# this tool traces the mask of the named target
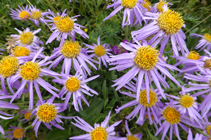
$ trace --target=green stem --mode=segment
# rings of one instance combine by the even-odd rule
[[[206,134],[197,128],[193,127],[191,128],[193,128],[198,132],[204,135],[205,136],[207,136],[207,134]]]

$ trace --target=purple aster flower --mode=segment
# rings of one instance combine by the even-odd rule
[[[140,25],[142,25],[142,21],[146,19],[143,19],[144,15],[143,13],[147,11],[147,9],[142,5],[140,4],[144,2],[144,0],[116,0],[112,5],[108,5],[107,8],[107,9],[113,7],[114,7],[115,10],[111,13],[110,14],[110,15],[105,18],[104,21],[110,18],[116,14],[118,12],[123,9],[124,9],[124,13],[122,25],[122,29],[125,25],[129,25],[132,26],[137,23],[133,23],[135,18],[135,20],[137,20]]]
[[[80,28],[85,28],[84,26],[80,25],[77,23],[74,22],[77,21],[76,17],[80,16],[81,15],[77,15],[73,17],[65,16],[58,16],[58,18],[53,18],[53,19],[55,26],[53,25],[51,28],[51,29],[53,32],[47,41],[46,44],[51,43],[56,37],[58,41],[61,40],[59,46],[61,46],[67,38],[69,36],[73,39],[71,40],[75,40],[75,35],[76,33],[80,34],[83,38],[89,38],[89,36]]]
[[[160,0],[159,2],[154,4],[153,7],[152,7],[150,12],[156,13],[159,12],[159,13],[164,11],[163,7],[165,4],[167,8],[169,4],[170,5],[172,4],[169,3],[165,1],[167,0]]]
[[[163,76],[167,76],[168,77],[174,82],[178,85],[180,86],[179,82],[172,76],[166,68],[168,68],[173,71],[174,70],[179,70],[174,66],[167,64],[159,54],[155,47],[152,47],[148,45],[144,40],[141,45],[138,41],[137,43],[139,44],[125,43],[120,43],[120,45],[129,51],[131,52],[118,55],[112,57],[109,61],[112,62],[111,65],[116,65],[118,66],[108,69],[110,70],[114,70],[121,71],[126,69],[131,68],[126,74],[114,81],[116,83],[115,84],[111,86],[117,86],[116,90],[118,90],[138,75],[138,78],[136,84],[136,93],[139,93],[141,89],[141,86],[144,80],[145,80],[147,95],[147,99],[149,103],[149,87],[152,83],[153,80],[154,82],[162,96],[165,98],[165,95],[161,86],[162,84],[165,88],[169,88],[169,86]],[[137,101],[139,98],[139,94],[137,94]],[[159,70],[162,74],[162,75],[158,72]]]
[[[64,61],[62,67],[62,73],[69,75],[72,66],[74,67],[75,71],[77,71],[82,68],[83,73],[82,73],[85,78],[88,72],[89,76],[91,73],[91,71],[87,65],[87,63],[89,64],[96,69],[97,69],[96,67],[91,61],[98,63],[85,54],[87,51],[83,48],[80,46],[78,41],[74,41],[70,40],[72,41],[65,41],[61,47],[56,48],[53,50],[53,54],[50,56],[49,60],[56,58],[49,67],[49,69],[53,66],[54,69],[64,58]],[[72,64],[73,62],[73,66]]]
[[[61,84],[64,85],[64,86],[60,92],[59,91],[59,95],[63,101],[65,99],[64,106],[67,106],[69,101],[71,97],[72,94],[73,96],[73,104],[76,111],[80,111],[79,110],[78,104],[82,110],[81,98],[89,107],[89,104],[85,97],[84,97],[83,93],[90,96],[94,96],[90,94],[89,91],[94,94],[97,95],[99,94],[94,90],[90,88],[86,85],[86,82],[88,82],[97,78],[99,75],[94,76],[86,79],[82,76],[81,71],[78,70],[74,76],[64,75],[66,74],[62,74],[61,73],[62,79],[56,78],[58,79],[53,80],[53,81]],[[65,95],[66,93],[66,97],[62,97]]]
[[[119,50],[118,46],[113,46],[112,48],[111,46],[112,52],[115,56],[116,55],[119,54],[120,50]]]
[[[18,20],[28,20],[30,16],[29,5],[25,5],[27,6],[25,7],[22,6],[22,7],[18,5],[19,9],[14,9],[16,10],[10,9],[11,10],[11,14],[10,14],[13,19]]]
[[[4,137],[6,138],[10,138],[10,140],[15,139],[13,138],[20,140],[22,140],[24,136],[25,132],[23,128],[22,127],[18,127],[10,126],[9,130],[10,129],[12,129],[12,131],[8,131],[7,134],[8,135]]]
[[[120,124],[122,120],[119,121],[109,126],[109,124],[108,124],[111,112],[110,111],[108,115],[105,119],[101,124],[94,124],[94,128],[82,119],[79,117],[74,118],[74,120],[77,122],[75,123],[72,122],[72,124],[81,129],[89,133],[90,134],[85,134],[83,135],[70,137],[69,139],[76,140],[86,139],[87,140],[98,140],[101,138],[101,139],[110,140],[118,140],[121,138],[115,137],[115,132],[114,130],[116,126]],[[100,136],[101,136],[100,138],[99,137]]]
[[[149,42],[149,45],[152,45],[154,48],[159,42],[161,45],[160,49],[160,53],[162,56],[165,47],[170,39],[171,40],[172,48],[174,56],[179,56],[179,51],[181,51],[182,55],[184,55],[189,52],[186,45],[185,41],[184,41],[186,37],[184,33],[181,29],[183,27],[185,27],[184,22],[182,18],[179,13],[171,10],[168,10],[168,8],[165,4],[164,7],[163,5],[164,11],[160,13],[154,13],[146,12],[145,14],[148,16],[147,19],[152,19],[153,21],[139,30],[131,32],[132,36],[135,39],[133,40],[141,41],[148,37],[152,35],[154,35]],[[162,39],[162,43],[161,41]]]
[[[11,35],[11,37],[15,38],[17,41],[16,40],[16,45],[21,46],[28,46],[32,48],[33,49],[39,49],[41,44],[42,45],[44,44],[42,43],[44,42],[40,41],[39,37],[35,36],[37,35],[34,35],[41,31],[41,29],[38,29],[34,31],[30,31],[30,30],[31,29],[27,28],[23,31],[21,31],[16,28],[14,29],[17,30],[19,33],[19,35],[13,34],[15,35]]]
[[[199,51],[203,50],[206,46],[208,51],[211,49],[211,35],[209,33],[205,33],[203,36],[198,34],[191,34],[189,35],[194,37],[194,38],[198,37],[202,38],[199,40],[199,42],[195,48],[196,49],[201,49]]]
[[[109,48],[109,44],[102,44],[100,41],[100,37],[98,37],[97,41],[97,45],[93,43],[93,46],[83,43],[86,46],[90,49],[92,50],[87,50],[87,53],[95,53],[90,55],[91,59],[93,57],[97,57],[99,61],[99,65],[98,69],[102,68],[101,67],[101,60],[103,63],[103,65],[107,67],[106,61],[107,63],[110,55],[111,56],[113,54],[109,53],[113,51],[110,49]]]
[[[59,129],[63,130],[65,129],[58,124],[59,123],[64,123],[60,120],[63,119],[71,119],[75,117],[68,117],[62,116],[57,113],[60,113],[64,111],[64,110],[68,108],[68,106],[64,106],[64,104],[62,103],[53,103],[55,96],[53,96],[45,102],[46,101],[39,101],[36,105],[37,107],[32,111],[31,115],[36,116],[35,120],[33,121],[32,126],[34,126],[34,128],[36,136],[37,136],[38,129],[41,123],[43,122],[44,125],[50,130],[52,125]]]
[[[18,120],[24,123],[28,122],[31,118],[32,119],[33,116],[31,114],[31,110],[23,110],[19,112],[17,113],[21,115],[22,115],[20,119]]]
[[[198,140],[203,140],[203,135],[201,134],[196,133],[195,138],[193,139],[193,137],[191,129],[189,129],[188,137],[187,140]]]
[[[124,139],[121,140],[140,140],[142,138],[142,134],[140,133],[133,135],[130,131],[129,129],[127,119],[125,122],[125,125],[127,133],[127,137]]]
[[[31,8],[30,6],[30,12],[31,10],[30,17],[29,19],[33,21],[32,22],[37,26],[39,25],[39,21],[42,23],[47,24],[45,21],[44,16],[48,14],[48,12],[41,12],[38,8],[37,10],[36,6],[32,6]]]
[[[204,116],[204,119],[205,121],[203,125],[204,126],[203,131],[206,135],[207,133],[207,136],[203,136],[203,140],[209,140],[211,137],[211,121],[210,123],[208,118],[211,116],[211,113],[208,113],[208,114]]]
[[[60,91],[59,90],[52,86],[52,85],[45,81],[41,78],[43,75],[55,77],[60,75],[59,74],[49,70],[46,68],[41,68],[51,63],[50,61],[48,62],[47,63],[48,57],[38,62],[39,61],[36,61],[38,55],[43,51],[43,46],[37,53],[34,57],[32,61],[28,61],[23,64],[19,69],[19,71],[16,75],[12,77],[11,82],[12,86],[14,84],[12,83],[18,80],[18,79],[22,79],[22,82],[20,86],[16,92],[13,96],[10,102],[12,103],[16,97],[20,98],[24,89],[26,83],[29,91],[29,110],[32,110],[33,108],[33,87],[35,87],[36,92],[39,98],[39,100],[43,102],[42,96],[40,91],[39,86],[40,85],[44,88],[49,92],[54,95],[54,96],[59,97],[53,90],[58,91]]]

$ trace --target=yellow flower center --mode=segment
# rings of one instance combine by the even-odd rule
[[[57,108],[56,110],[54,105],[45,103],[46,104],[40,105],[39,106],[37,112],[37,116],[39,120],[46,123],[47,121],[47,123],[53,120],[57,115]]]
[[[2,77],[10,77],[17,72],[17,71],[19,67],[19,63],[17,58],[16,57],[8,56],[6,57],[4,57],[0,62],[0,73]]]
[[[211,132],[211,125],[209,125],[205,128],[208,135],[211,135],[210,130]]]
[[[27,120],[29,120],[31,115],[31,112],[28,112],[24,114],[24,118]]]
[[[168,3],[164,1],[160,1],[157,5],[156,7],[159,12],[163,12],[163,6]]]
[[[54,25],[55,24],[62,18],[59,16],[59,15],[53,18]]]
[[[209,42],[211,43],[211,35],[209,33],[205,33],[207,34],[204,34],[204,39]]]
[[[135,6],[137,2],[137,0],[122,0],[121,5],[127,8],[133,9]]]
[[[133,60],[137,66],[143,69],[148,71],[152,69],[156,64],[158,61],[158,54],[159,56],[158,50],[155,49],[155,48],[148,45],[149,46],[145,46],[138,48],[135,56],[134,60]]]
[[[72,29],[73,31],[74,25],[74,21],[72,19],[71,20],[69,16],[65,16],[67,17],[62,17],[59,19],[58,17],[58,21],[54,21],[56,22],[56,26],[60,32],[64,32],[67,33],[71,31]]]
[[[77,77],[72,77],[74,76],[70,77],[69,80],[68,78],[65,84],[66,89],[71,92],[73,92],[79,89],[80,87],[80,79],[79,81]]]
[[[75,41],[75,42],[70,41],[66,41],[61,48],[60,53],[61,51],[62,55],[68,58],[77,57],[75,56],[79,55],[81,49],[81,45],[80,47],[79,42]]]
[[[39,67],[38,63],[32,62],[25,62],[24,65],[23,64],[20,68],[20,73],[21,77],[25,80],[28,80],[32,81],[38,78],[41,70],[40,65]]]
[[[143,4],[142,2],[141,5],[149,11],[150,11],[151,4],[149,0],[144,0]]]
[[[17,47],[13,48],[12,53],[15,57],[26,56],[28,56],[29,55],[31,51],[27,48],[23,46],[15,46]]]
[[[180,99],[179,101],[182,106],[182,107],[187,108],[189,108],[193,106],[194,102],[193,96],[192,98],[190,95],[183,95]]]
[[[211,59],[206,59],[208,60],[205,60],[204,64],[204,68],[209,68],[211,71]]]
[[[157,23],[161,30],[163,30],[167,35],[170,34],[174,34],[178,32],[181,28],[183,26],[184,22],[182,18],[179,13],[174,11],[168,10],[169,11],[164,11],[161,13],[160,14],[157,20]]]
[[[106,54],[106,51],[104,47],[100,45],[96,47],[95,46],[94,51],[95,55],[99,56],[100,57]]]
[[[19,17],[24,20],[28,19],[30,15],[29,12],[25,11],[21,11],[19,14]]]
[[[169,106],[165,108],[162,113],[164,118],[165,118],[167,122],[171,124],[171,125],[179,123],[181,118],[180,119],[180,114],[175,108],[171,107],[169,107]]]
[[[24,130],[20,128],[18,128],[14,130],[13,135],[14,138],[18,139],[22,138],[23,134],[24,134]]]
[[[91,133],[91,140],[107,140],[107,136],[108,138],[107,134],[106,129],[102,127],[97,127],[92,131],[91,131],[90,135]]]
[[[187,57],[189,59],[198,60],[200,56],[197,52],[193,51],[191,51]]]
[[[33,42],[34,36],[32,32],[25,32],[21,34],[19,38],[21,44],[25,44],[29,45]]]
[[[129,136],[127,136],[127,140],[141,140],[139,139],[133,135]]]
[[[31,18],[37,20],[39,20],[41,17],[41,12],[37,10],[38,11],[33,11],[31,14]]]
[[[149,92],[149,104],[147,101],[147,94],[146,89],[145,89],[141,91],[139,97],[139,103],[141,104],[145,107],[152,107],[154,104],[155,106],[155,104],[157,101],[157,94],[150,89]]]

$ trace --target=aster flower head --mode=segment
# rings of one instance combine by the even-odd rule
[[[30,31],[29,27],[28,29],[27,27],[24,31],[18,30],[16,27],[15,30],[17,30],[19,34],[20,35],[13,34],[15,35],[12,35],[10,36],[16,39],[16,45],[21,46],[28,46],[33,49],[39,49],[41,44],[42,45],[44,44],[42,43],[44,42],[40,41],[39,36],[38,38],[35,34],[39,33],[41,30],[42,29],[38,29],[34,31]]]
[[[23,128],[22,127],[18,127],[10,126],[10,129],[12,129],[12,131],[8,131],[7,134],[8,135],[4,137],[6,138],[10,138],[10,140],[12,140],[14,138],[20,140],[22,140],[24,136],[25,132]]]
[[[97,44],[94,44],[93,42],[93,46],[89,45],[84,43],[84,45],[88,47],[88,48],[92,50],[87,50],[87,53],[94,53],[89,56],[92,57],[97,57],[99,61],[99,65],[98,69],[102,68],[101,67],[101,63],[103,63],[103,65],[107,67],[106,61],[107,62],[108,62],[109,56],[113,54],[109,53],[113,51],[109,48],[109,44],[102,44],[100,41],[100,37],[98,37],[97,42]]]
[[[164,11],[164,10],[163,6],[166,5],[165,7],[169,7],[167,6],[171,4],[165,1],[167,0],[161,0],[157,3],[155,3],[151,9],[151,12],[155,13],[159,12],[159,13]]]
[[[13,19],[18,20],[28,20],[30,18],[30,14],[29,5],[26,5],[26,7],[22,6],[22,7],[18,5],[19,9],[14,9],[16,10],[10,9],[11,10],[11,14],[10,14]]]
[[[179,56],[179,51],[181,51],[182,55],[184,55],[189,52],[186,45],[185,41],[184,41],[186,37],[181,28],[185,26],[184,23],[184,22],[180,14],[179,13],[168,9],[167,5],[163,5],[164,11],[160,13],[149,13],[151,12],[145,13],[148,16],[147,19],[152,19],[153,21],[139,30],[131,32],[131,34],[134,40],[141,41],[146,38],[152,35],[154,35],[149,42],[149,45],[152,45],[154,48],[159,42],[161,45],[160,49],[160,53],[162,56],[165,47],[170,39],[171,40],[172,48],[174,56]],[[162,39],[162,43],[161,41]]]
[[[83,75],[85,77],[87,76],[87,72],[90,76],[91,72],[91,71],[88,66],[87,63],[89,64],[96,69],[97,69],[96,66],[90,61],[92,61],[96,62],[90,57],[86,55],[87,50],[81,47],[81,46],[78,41],[74,41],[70,40],[71,41],[66,40],[61,47],[56,48],[53,50],[53,54],[49,57],[50,60],[56,58],[49,67],[49,70],[51,67],[55,68],[64,58],[64,61],[62,67],[62,73],[69,75],[72,66],[73,68],[74,66],[75,71],[82,69]]]
[[[110,62],[112,62],[111,65],[116,65],[118,66],[108,69],[110,70],[114,70],[121,71],[126,69],[131,68],[126,74],[114,81],[116,83],[115,84],[111,86],[117,86],[116,90],[118,90],[138,75],[138,77],[136,83],[136,93],[139,93],[141,89],[141,86],[145,79],[145,82],[147,94],[147,99],[149,103],[149,86],[151,86],[152,81],[154,82],[162,96],[165,98],[165,95],[161,86],[163,84],[164,88],[168,88],[169,86],[163,77],[163,75],[167,76],[168,77],[174,82],[178,85],[180,86],[179,82],[172,76],[166,68],[168,68],[173,71],[173,70],[177,70],[179,71],[176,67],[166,64],[166,61],[163,61],[163,59],[159,54],[157,49],[147,44],[144,40],[141,45],[138,41],[137,43],[139,44],[133,44],[128,42],[126,43],[121,43],[119,44],[131,53],[127,53],[116,55],[109,59]],[[137,94],[137,101],[139,98],[139,94]],[[158,69],[162,74],[158,73]]]
[[[141,140],[142,136],[142,134],[141,133],[135,134],[133,135],[130,131],[127,120],[125,121],[125,125],[127,133],[126,135],[128,136],[124,139],[121,140]]]
[[[49,60],[47,63],[48,57],[44,57],[46,58],[42,60],[38,62],[38,60],[36,63],[36,60],[39,55],[43,50],[43,48],[41,48],[36,54],[33,59],[32,61],[28,61],[23,64],[19,69],[19,71],[16,75],[15,74],[11,80],[11,84],[13,85],[13,83],[19,79],[22,79],[22,82],[20,86],[14,94],[10,102],[12,103],[16,97],[20,98],[24,89],[26,83],[29,90],[29,110],[32,110],[33,108],[33,87],[35,87],[36,92],[39,98],[39,100],[43,101],[39,87],[39,84],[49,92],[54,95],[54,96],[59,97],[53,90],[58,91],[58,89],[57,89],[41,78],[44,75],[55,77],[60,75],[59,74],[49,70],[46,68],[41,68],[51,63]]]
[[[60,39],[60,45],[58,46],[61,46],[67,38],[69,36],[73,39],[71,40],[75,40],[75,36],[77,32],[79,34],[84,38],[89,38],[89,36],[80,28],[85,28],[85,27],[75,22],[78,20],[75,18],[81,15],[77,15],[73,17],[65,16],[58,16],[55,18],[53,18],[54,24],[56,24],[52,26],[51,29],[53,32],[47,41],[46,44],[51,43],[56,37],[58,42]]]
[[[77,122],[75,123],[72,122],[72,124],[81,129],[89,133],[90,134],[85,134],[83,135],[70,137],[69,139],[76,140],[86,139],[87,140],[116,140],[121,138],[115,137],[115,133],[114,131],[115,127],[121,123],[121,120],[109,126],[109,124],[108,124],[111,112],[110,111],[108,115],[105,119],[101,124],[94,124],[94,127],[93,127],[89,124],[79,117],[74,118],[74,120]]]
[[[100,75],[98,75],[85,79],[82,75],[80,70],[78,70],[75,75],[68,75],[62,74],[62,79],[56,78],[58,79],[53,80],[53,81],[61,84],[64,85],[64,86],[60,92],[59,91],[59,95],[63,101],[65,99],[64,106],[68,106],[67,105],[72,95],[73,97],[73,104],[76,111],[79,111],[79,106],[82,110],[81,98],[89,107],[89,104],[85,97],[84,97],[83,93],[87,95],[92,96],[94,96],[89,93],[90,92],[96,95],[98,95],[98,93],[94,90],[90,88],[86,85],[86,82],[88,82],[97,78]],[[65,95],[66,93],[66,97],[62,97]]]
[[[205,35],[193,34],[194,33],[190,34],[190,36],[194,36],[192,37],[197,38],[199,37],[200,38],[199,42],[196,46],[195,49],[201,49],[198,51],[201,51],[206,48],[209,52],[211,48],[211,35],[208,33],[203,34]]]
[[[31,8],[30,6],[30,13],[31,11],[30,16],[30,21],[31,19],[33,23],[37,26],[39,25],[39,21],[42,23],[47,24],[45,21],[44,16],[48,14],[48,12],[41,12],[41,10],[37,9],[36,6],[32,6]]]
[[[33,111],[29,110],[23,110],[17,113],[21,115],[22,115],[20,119],[18,120],[20,121],[24,123],[25,123],[32,119],[33,115],[32,117],[31,112]]]
[[[124,14],[122,23],[122,27],[125,27],[123,26],[128,25],[132,26],[137,23],[135,22],[134,24],[134,18],[141,26],[143,19],[145,22],[144,16],[144,12],[148,11],[150,8],[149,4],[150,5],[149,1],[143,0],[117,0],[112,2],[114,2],[114,3],[110,5],[107,6],[107,9],[113,7],[114,7],[115,10],[108,16],[104,19],[104,21],[110,18],[116,14],[118,12],[123,9],[124,9]]]
[[[64,128],[57,123],[64,123],[60,120],[63,119],[71,119],[75,117],[67,117],[57,114],[63,112],[64,110],[68,108],[68,106],[64,106],[64,104],[62,103],[53,103],[55,98],[55,96],[52,97],[46,101],[38,101],[36,105],[37,107],[32,111],[31,115],[36,116],[32,124],[33,127],[34,125],[35,134],[37,137],[37,133],[40,125],[42,122],[48,129],[52,129],[51,126],[54,126],[59,129],[64,130]]]

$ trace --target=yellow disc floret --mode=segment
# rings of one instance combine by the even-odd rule
[[[26,56],[28,56],[29,55],[31,51],[27,48],[23,46],[15,46],[17,47],[13,48],[12,53],[15,57]]]
[[[78,55],[79,55],[81,49],[81,45],[80,47],[79,42],[75,41],[75,42],[70,41],[66,41],[61,48],[60,53],[61,51],[62,55],[68,58],[70,58],[74,57],[74,58]]]
[[[61,18],[61,16],[57,15],[57,16],[53,18],[53,20],[54,24],[58,24],[57,23]]]
[[[211,59],[206,59],[204,62],[204,68],[209,68],[211,71]]]
[[[24,130],[20,128],[16,128],[13,133],[13,137],[17,139],[19,139],[23,137],[24,131]]]
[[[41,12],[37,10],[36,11],[32,11],[31,16],[32,19],[39,20],[41,17]]]
[[[29,12],[25,11],[21,11],[19,14],[19,17],[23,20],[24,20],[28,19],[30,15]]]
[[[106,129],[102,127],[97,127],[92,131],[90,132],[91,136],[91,140],[107,140],[108,135],[107,134]]]
[[[149,11],[150,11],[151,4],[149,0],[144,0],[143,4],[142,2],[141,5]]]
[[[39,67],[38,63],[32,62],[25,62],[24,65],[23,64],[20,68],[20,73],[21,77],[25,80],[28,80],[32,81],[38,78],[41,70],[40,65]]]
[[[211,125],[209,125],[205,128],[208,135],[211,135],[210,130],[211,132]]]
[[[41,121],[46,123],[47,121],[47,123],[53,120],[57,115],[57,108],[56,110],[55,105],[51,104],[48,104],[46,103],[42,105],[39,105],[37,112],[37,118]]]
[[[164,1],[160,1],[157,5],[156,7],[159,12],[163,12],[163,6],[168,3]]]
[[[155,48],[148,45],[149,46],[144,46],[137,49],[137,51],[135,55],[135,58],[133,60],[137,66],[143,69],[148,71],[150,70],[157,64],[158,60],[158,54],[159,56],[158,50],[155,49]]]
[[[135,6],[137,2],[137,0],[122,0],[121,5],[127,8],[133,9]]]
[[[193,97],[192,97],[189,95],[183,95],[180,99],[179,101],[182,106],[182,107],[187,108],[189,108],[193,106],[194,105],[194,101]]]
[[[164,31],[167,35],[171,34],[175,34],[176,33],[180,30],[184,23],[184,22],[180,14],[179,13],[174,11],[168,10],[169,11],[164,11],[161,13],[160,14],[157,20],[157,23],[160,29]]]
[[[21,34],[19,38],[21,44],[25,44],[29,45],[33,42],[34,36],[35,35],[31,32],[25,32]]]
[[[98,47],[97,45],[94,49],[95,56],[96,54],[99,58],[100,57],[106,54],[106,51],[104,47],[100,45]]]
[[[6,57],[4,57],[0,62],[0,75],[3,77],[10,77],[17,72],[17,71],[19,67],[19,63],[17,58],[16,57],[8,56]]]
[[[191,51],[187,57],[189,59],[198,60],[200,56],[197,52],[193,51]]]
[[[139,139],[133,135],[129,136],[127,136],[127,140],[141,140]]]
[[[162,113],[164,118],[165,118],[167,122],[171,124],[171,125],[179,123],[181,118],[180,115],[180,114],[175,108],[171,107],[169,107],[169,106],[165,108]]]
[[[24,118],[27,120],[29,120],[31,116],[31,112],[28,112],[24,114]]]
[[[147,94],[146,89],[145,89],[141,91],[139,97],[139,103],[141,104],[145,107],[150,107],[154,106],[157,101],[157,94],[150,89],[149,92],[149,104],[147,101]]]
[[[211,43],[211,35],[209,33],[205,33],[207,34],[204,34],[204,39],[209,42]]]
[[[64,17],[60,17],[62,18],[58,19],[58,21],[56,21],[56,26],[60,32],[65,33],[67,33],[71,31],[72,29],[73,31],[74,25],[74,21],[68,16]]]
[[[76,77],[73,76],[71,77],[70,78],[66,80],[65,86],[68,91],[73,92],[79,89],[80,87],[80,80]]]

